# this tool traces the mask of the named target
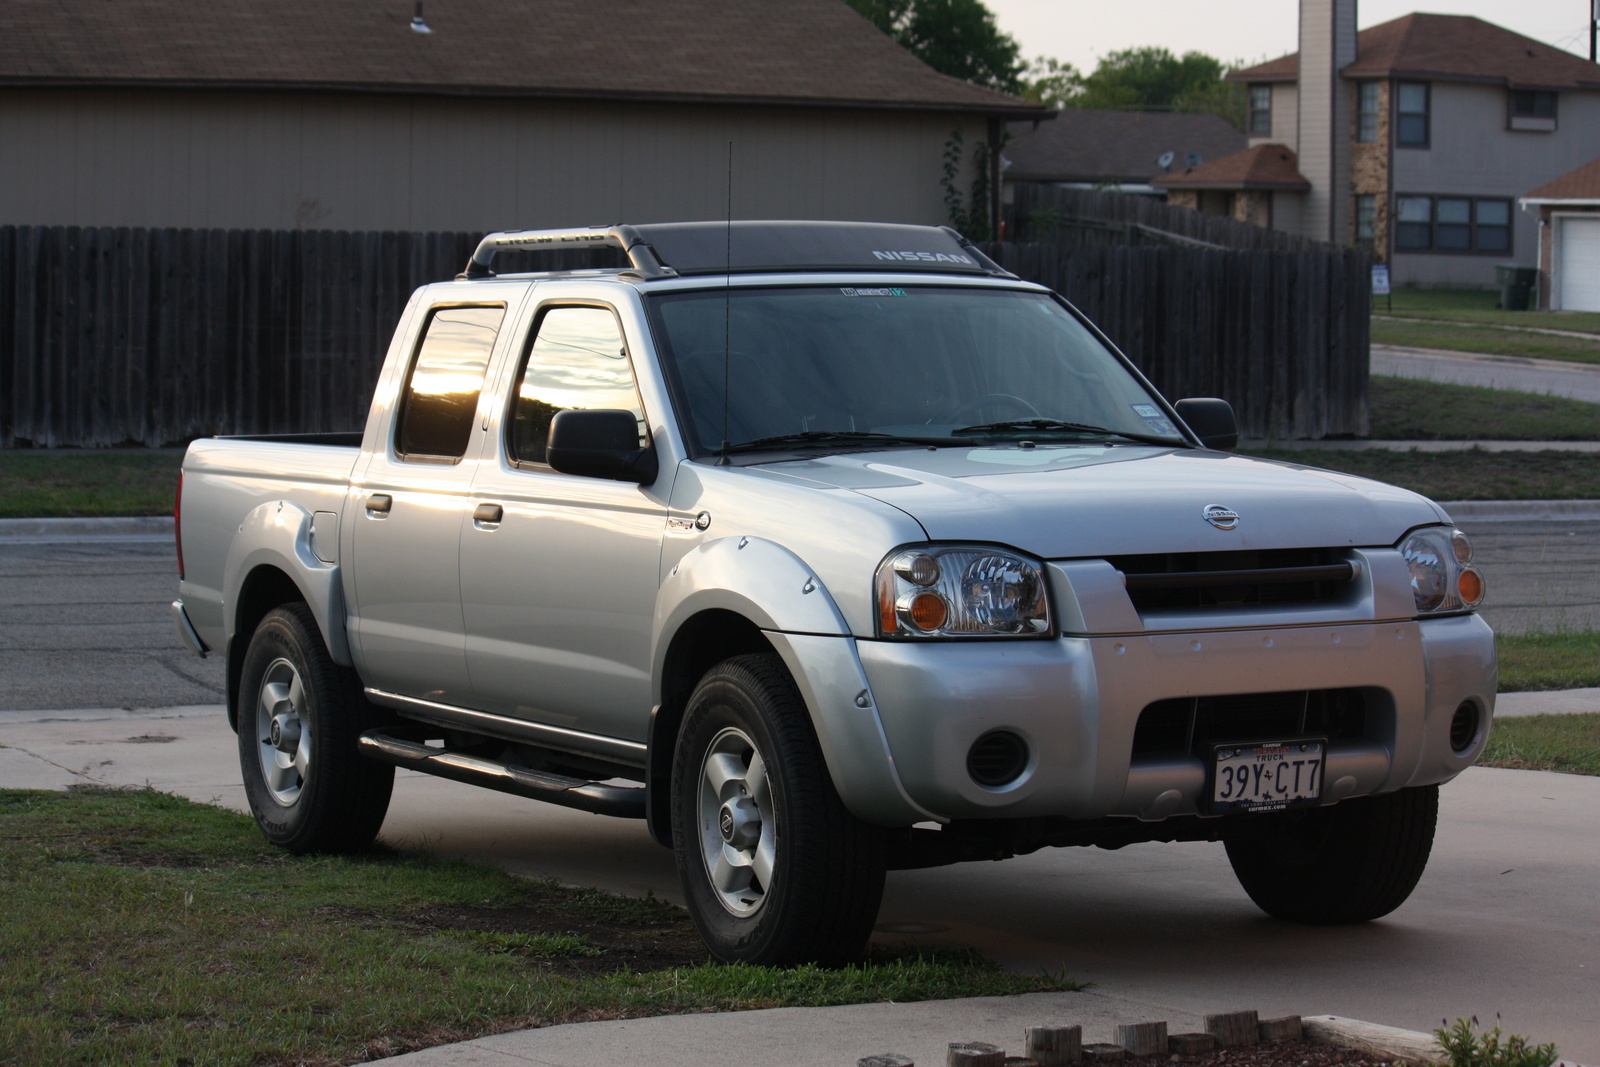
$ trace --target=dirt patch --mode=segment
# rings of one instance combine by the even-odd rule
[[[1391,1061],[1347,1048],[1299,1042],[1287,1042],[1230,1047],[1195,1056],[1153,1056],[1123,1061],[1142,1065],[1175,1064],[1184,1067],[1390,1067]]]

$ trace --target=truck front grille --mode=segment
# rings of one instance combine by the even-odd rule
[[[1345,595],[1357,572],[1354,565],[1332,548],[1192,553],[1171,553],[1106,557],[1108,562],[1122,574],[1127,593],[1139,612],[1202,608],[1313,604],[1336,600]]]
[[[1225,742],[1285,740],[1300,737],[1325,737],[1332,741],[1367,737],[1367,699],[1363,689],[1343,688],[1166,699],[1146,706],[1141,713],[1134,733],[1133,752],[1134,756],[1179,753],[1203,754],[1212,744]]]

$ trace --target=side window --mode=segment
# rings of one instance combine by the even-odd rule
[[[570,409],[618,409],[632,411],[638,422],[641,448],[647,441],[644,415],[637,394],[625,344],[617,318],[609,308],[585,306],[548,308],[540,319],[521,374],[508,431],[507,449],[511,461],[517,465],[546,463],[546,444],[551,420],[557,412]]]
[[[488,361],[505,313],[503,305],[437,308],[430,315],[400,402],[395,439],[396,450],[406,460],[457,462],[465,455]]]

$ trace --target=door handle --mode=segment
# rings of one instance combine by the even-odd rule
[[[497,524],[501,522],[503,517],[503,509],[501,505],[490,503],[477,504],[473,515],[474,523],[491,524]]]
[[[388,514],[392,508],[392,496],[380,493],[371,495],[367,500],[365,506],[367,511]]]

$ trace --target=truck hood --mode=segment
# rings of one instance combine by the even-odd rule
[[[858,493],[896,507],[919,521],[930,539],[1001,542],[1046,559],[1183,551],[1220,551],[1275,548],[1390,545],[1412,527],[1449,520],[1444,510],[1422,496],[1383,483],[1296,464],[1262,460],[1213,451],[1123,445],[1001,446],[845,454],[761,465],[768,473]],[[1238,514],[1231,531],[1207,522],[1204,511],[1215,504]]]

